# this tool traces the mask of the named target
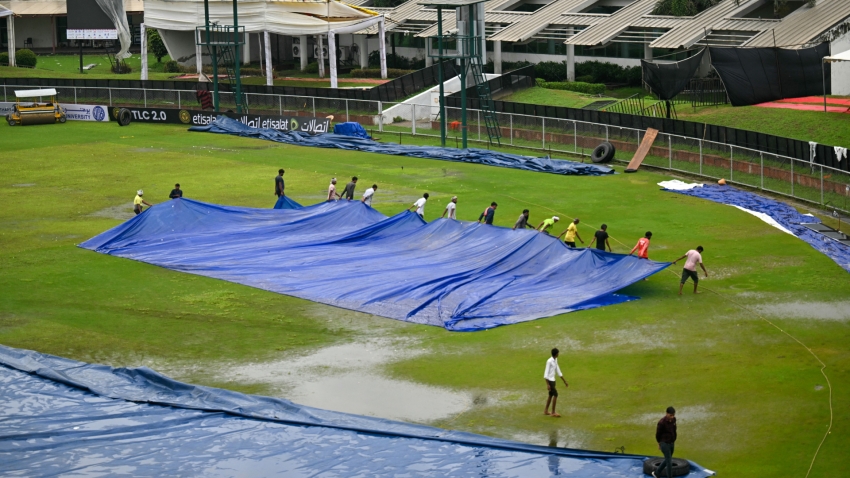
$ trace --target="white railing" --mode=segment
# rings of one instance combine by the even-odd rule
[[[847,203],[850,198],[850,173],[815,163],[768,152],[677,135],[660,133],[643,165],[711,180],[723,178],[728,182],[804,201],[849,214]],[[435,106],[385,103],[378,101],[247,93],[243,102],[250,112],[260,114],[333,116],[335,121],[357,121],[373,132],[399,134],[399,142],[405,136],[439,138],[438,110]],[[627,161],[637,149],[645,132],[637,129],[572,120],[507,113],[497,113],[502,133],[501,146],[545,152],[588,157],[596,146],[603,141],[610,141],[617,149],[617,160]],[[161,107],[200,109],[193,89],[177,90],[95,87],[56,87],[60,100],[67,103],[104,104],[111,106]],[[481,110],[467,110],[468,140],[484,147],[491,147]],[[235,109],[232,92],[220,92],[220,106],[222,110]],[[458,129],[449,129],[448,145],[459,146],[461,133]],[[460,121],[460,108],[447,108],[447,123]],[[13,90],[27,87],[3,86],[4,102],[14,97]],[[394,106],[393,118],[385,112]]]

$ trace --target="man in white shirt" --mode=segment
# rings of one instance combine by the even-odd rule
[[[366,190],[363,195],[361,202],[370,207],[371,207],[374,194],[378,187],[377,184],[373,184],[372,187]]]
[[[446,207],[442,216],[440,217],[447,217],[450,219],[456,219],[456,210],[457,196],[452,196],[450,203]]]
[[[549,396],[544,410],[544,414],[554,417],[560,417],[560,415],[555,412],[558,394],[556,387],[556,375],[560,377],[567,388],[568,384],[564,378],[559,367],[557,360],[560,351],[556,348],[553,348],[551,352],[552,357],[547,360],[544,376],[547,386]],[[549,411],[550,402],[551,404],[551,414]]]
[[[333,178],[329,186],[328,190],[328,194],[327,201],[331,201],[340,198],[340,195],[336,192],[336,188],[335,185],[337,181],[336,178]]]
[[[416,213],[424,220],[424,208],[428,198],[429,198],[429,193],[424,193],[422,198],[418,199],[412,206],[408,208],[408,212],[409,211],[414,208],[416,208]]]

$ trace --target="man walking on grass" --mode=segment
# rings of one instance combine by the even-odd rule
[[[333,178],[329,186],[328,190],[328,194],[327,201],[331,201],[339,199],[341,197],[336,191],[336,185],[337,181],[336,178]]]
[[[478,222],[481,223],[483,219],[485,224],[492,225],[494,220],[495,211],[497,207],[497,202],[492,202],[490,206],[483,211],[479,217]]]
[[[533,228],[532,226],[528,224],[529,216],[529,209],[524,209],[522,213],[517,220],[512,230],[518,229]]]
[[[420,216],[424,221],[424,208],[427,201],[429,197],[429,193],[424,193],[422,198],[418,199],[412,206],[408,208],[408,212],[409,211],[416,207],[416,214]]]
[[[650,244],[650,240],[652,236],[652,232],[647,231],[644,237],[640,239],[636,245],[634,246],[629,255],[633,255],[636,250],[638,253],[638,258],[643,259],[648,259],[648,249]]]
[[[568,387],[568,383],[564,379],[558,364],[557,359],[559,355],[559,351],[557,348],[553,348],[551,352],[551,357],[547,360],[545,369],[544,376],[548,391],[548,397],[544,411],[544,415],[548,415],[554,417],[560,417],[560,415],[556,413],[556,406],[558,394],[556,387],[556,375],[561,378],[565,386]],[[550,402],[551,404],[551,414],[549,411]]]
[[[355,175],[345,187],[340,198],[344,198],[350,201],[354,199],[354,193],[358,179]]]
[[[284,196],[285,184],[283,176],[285,171],[283,169],[279,169],[279,174],[275,178],[275,195],[279,197]]]
[[[441,217],[448,217],[448,219],[456,219],[456,212],[457,196],[453,196],[448,204],[445,209]]]
[[[698,288],[699,277],[696,269],[696,265],[699,264],[705,274],[706,279],[708,276],[707,272],[702,262],[701,252],[704,250],[702,246],[698,246],[695,250],[690,250],[684,255],[672,262],[675,264],[682,259],[687,258],[682,273],[678,295],[682,295],[683,286],[689,277],[694,281],[694,294],[698,294],[697,288]]]
[[[564,240],[566,245],[572,248],[576,248],[575,239],[578,238],[583,245],[583,241],[577,231],[577,226],[580,222],[580,218],[575,218],[570,224],[567,229],[558,236],[558,238],[564,235]]]
[[[554,226],[555,223],[559,221],[559,217],[555,216],[544,220],[537,226],[537,230],[546,234],[549,234],[549,229]]]
[[[595,241],[597,250],[605,251],[607,245],[608,252],[612,252],[610,245],[608,240],[609,236],[607,232],[607,224],[602,224],[600,230],[596,231],[594,238],[591,242],[588,247],[592,247]]]
[[[370,207],[372,206],[372,201],[374,194],[378,188],[378,184],[373,184],[372,187],[366,190],[363,195],[361,202]]]
[[[672,406],[667,408],[665,416],[658,421],[656,431],[656,439],[659,450],[664,454],[664,460],[655,472],[652,472],[652,476],[657,478],[663,476],[662,471],[666,469],[666,477],[671,478],[673,475],[672,456],[674,452],[674,446],[677,436],[677,430],[675,414],[675,410]]]

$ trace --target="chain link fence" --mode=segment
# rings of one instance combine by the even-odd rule
[[[643,163],[647,166],[710,180],[724,178],[728,182],[804,201],[848,214],[850,210],[850,173],[816,163],[748,148],[673,134],[659,133]],[[439,108],[431,104],[386,103],[382,101],[269,94],[246,93],[243,103],[251,114],[333,117],[334,122],[356,121],[370,131],[382,133],[387,140],[398,134],[398,142],[403,143],[405,135],[439,138]],[[638,148],[646,132],[638,129],[589,122],[512,113],[496,113],[502,135],[501,146],[519,148],[549,153],[570,154],[585,158],[603,141],[611,142],[617,150],[615,160],[628,162]],[[57,93],[63,103],[102,104],[114,106],[200,109],[195,90],[176,90],[92,87],[57,87]],[[467,140],[482,147],[491,148],[482,110],[467,109]],[[462,112],[460,108],[446,107],[448,145],[461,146]],[[220,91],[220,109],[236,110],[234,93]],[[14,90],[21,87],[3,86],[3,101],[14,101]]]

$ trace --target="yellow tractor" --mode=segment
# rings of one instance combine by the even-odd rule
[[[15,91],[16,98],[16,102],[13,113],[7,114],[6,119],[10,126],[23,125],[65,123],[66,119],[65,110],[56,102],[56,89],[46,89]],[[43,102],[42,98],[49,98],[49,102]]]

